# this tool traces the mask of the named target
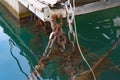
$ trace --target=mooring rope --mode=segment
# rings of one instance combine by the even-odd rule
[[[82,58],[83,58],[83,59],[88,66],[90,70],[92,73],[94,80],[97,80],[94,72],[92,68],[84,56],[82,51],[80,47],[79,41],[78,40],[78,36],[77,32],[76,23],[75,16],[74,18],[74,22],[75,34],[77,45]],[[76,8],[75,1],[75,0],[73,0],[73,8],[75,12],[75,6]]]

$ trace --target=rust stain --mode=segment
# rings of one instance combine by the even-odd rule
[[[62,75],[62,73],[66,73],[69,77],[69,80],[72,80],[73,76],[77,74],[79,74],[76,78],[75,80],[93,80],[93,76],[90,70],[89,70],[84,73],[83,72],[85,71],[81,61],[82,59],[77,46],[76,44],[74,48],[73,48],[68,39],[66,37],[65,44],[64,42],[66,49],[63,51],[61,51],[60,46],[59,48],[60,44],[58,46],[58,42],[57,40],[52,49],[52,51],[49,56],[50,57],[43,56],[41,59],[40,57],[39,64],[38,64],[36,69],[41,75],[43,70],[46,66],[47,67],[49,61],[53,61],[57,58],[60,58],[60,60],[58,64],[59,64],[59,69],[58,73],[59,71]],[[119,39],[108,52],[107,52],[100,58],[98,58],[100,59],[91,65],[93,65],[92,68],[95,73],[95,74],[97,78],[98,79],[100,78],[98,77],[102,74],[103,70],[107,67],[105,66],[109,65],[111,62],[112,61],[107,58],[117,46],[120,42],[120,39]],[[47,35],[49,35],[51,33],[51,29],[46,28],[51,26],[47,24],[49,23],[44,23],[36,19],[35,19],[38,24],[37,25],[38,29],[34,31],[36,34],[37,37],[41,31],[40,30],[40,29],[44,30]],[[61,29],[62,21],[62,19],[60,19],[60,23],[56,23],[56,16],[52,16],[54,17],[53,21],[54,27],[56,27],[60,29]],[[82,50],[84,54],[88,55],[88,56],[93,58],[97,56],[95,55],[90,54],[89,50],[84,48],[85,47],[81,47]],[[62,36],[64,35],[62,30]],[[36,72],[32,72],[35,74],[36,76]],[[55,18],[55,21],[54,20]]]

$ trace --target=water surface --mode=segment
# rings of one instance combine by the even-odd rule
[[[34,70],[34,66],[38,64],[38,60],[42,55],[44,51],[47,44],[48,37],[42,35],[46,35],[43,33],[41,33],[40,36],[36,37],[31,31],[34,27],[34,25],[29,24],[22,26],[19,24],[15,25],[14,22],[9,19],[7,14],[3,14],[5,13],[1,10],[0,11],[0,80],[26,80],[27,76]],[[112,47],[113,44],[119,39],[120,35],[120,7],[116,7],[111,9],[105,10],[98,12],[93,13],[79,16],[76,17],[78,34],[79,40],[81,45],[88,49],[91,52],[98,55],[99,57],[101,56]],[[120,70],[119,72],[120,66],[120,53],[119,55],[120,49],[120,45],[118,45],[116,49],[113,51],[111,55],[109,55],[109,58],[112,62],[113,66],[109,66],[109,68],[105,69],[98,79],[103,80],[120,80]],[[65,74],[58,74],[58,72],[57,70],[59,66],[57,63],[57,59],[56,61],[50,62],[48,66],[45,68],[43,72],[44,72],[42,77],[49,80],[49,79],[56,80],[67,80],[68,78],[69,77]],[[65,30],[67,31],[66,27]],[[85,69],[88,70],[88,69],[89,68]]]

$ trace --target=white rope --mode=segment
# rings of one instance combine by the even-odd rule
[[[85,61],[92,73],[94,78],[94,80],[97,80],[94,72],[90,65],[84,56],[79,44],[77,32],[76,25],[76,21],[74,17],[74,23],[75,33],[77,45],[80,53],[84,61]],[[73,0],[73,8],[75,12],[75,0]]]

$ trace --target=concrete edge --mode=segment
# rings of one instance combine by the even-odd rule
[[[12,13],[13,16],[19,20],[23,18],[25,18],[31,15],[31,12],[29,12],[19,13],[11,7],[8,3],[3,0],[0,0],[0,3],[4,5],[7,9],[8,11]]]

